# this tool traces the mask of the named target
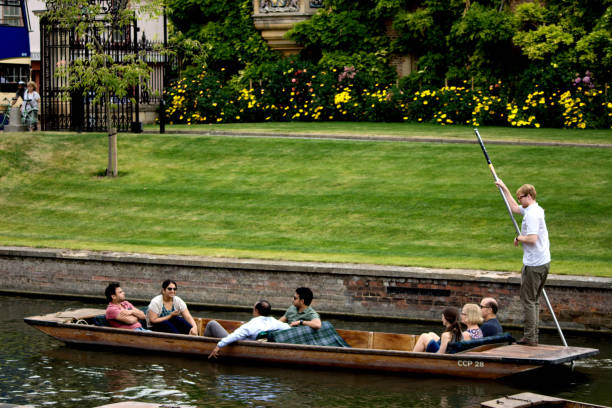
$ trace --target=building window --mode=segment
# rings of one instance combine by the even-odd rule
[[[30,65],[12,64],[0,64],[0,92],[15,92],[17,89],[19,80],[27,83],[30,77]]]
[[[22,15],[22,10],[20,0],[0,0],[0,25],[20,27],[24,27],[24,21]]]

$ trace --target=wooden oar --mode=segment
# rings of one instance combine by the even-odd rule
[[[569,346],[566,341],[551,304],[549,300],[546,292],[544,288],[542,290],[542,294],[548,307],[550,311],[562,341],[565,347]],[[478,129],[473,129],[476,135],[481,148],[486,159],[490,170],[495,180],[498,181],[499,179],[496,174],[494,167],[489,157],[481,137],[479,133]],[[516,232],[519,236],[521,233],[520,229],[515,219],[507,199],[501,187],[498,187],[507,209],[509,215],[513,223]]]

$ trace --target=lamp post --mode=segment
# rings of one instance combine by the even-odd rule
[[[162,82],[162,87],[160,103],[159,121],[160,125],[160,133],[165,133],[165,101],[164,97],[165,87],[165,80],[167,65],[167,56],[165,52],[164,52],[163,56]],[[163,23],[164,45],[164,51],[168,48],[167,47],[167,21],[166,6],[164,3],[163,10]]]

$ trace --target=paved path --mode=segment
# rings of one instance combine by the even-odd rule
[[[277,138],[318,139],[341,140],[370,141],[401,142],[416,143],[437,143],[460,144],[478,144],[477,139],[469,139],[437,137],[411,137],[377,136],[320,134],[313,135],[307,134],[300,134],[269,132],[248,132],[228,131],[188,129],[182,130],[166,130],[166,134],[181,134],[236,137]],[[570,147],[593,148],[612,148],[612,144],[584,143],[560,142],[537,142],[523,141],[501,140],[487,140],[486,145],[512,145],[535,146],[553,146]],[[151,130],[145,130],[145,133],[159,133]]]

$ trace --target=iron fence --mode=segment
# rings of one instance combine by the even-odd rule
[[[58,75],[59,68],[79,59],[87,61],[91,53],[84,38],[72,31],[48,24],[43,20],[41,24],[42,77],[41,96],[41,127],[45,130],[106,131],[106,112],[104,98],[96,99],[94,94],[86,90],[73,90],[68,96],[65,91],[69,80],[66,76]],[[132,88],[126,97],[120,98],[114,95],[110,95],[110,119],[112,126],[121,132],[140,130],[139,104],[159,105],[163,89],[164,61],[163,55],[157,49],[155,42],[147,40],[143,34],[141,41],[137,40],[138,27],[135,21],[132,25],[119,30],[106,27],[101,30],[92,29],[87,35],[95,36],[103,47],[104,53],[112,57],[114,61],[120,63],[129,55],[140,55],[151,68],[151,73],[143,85]]]

